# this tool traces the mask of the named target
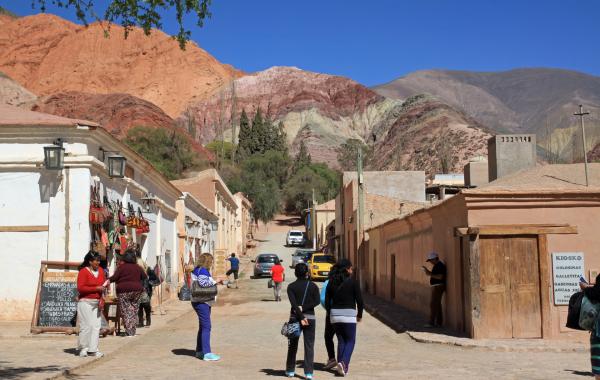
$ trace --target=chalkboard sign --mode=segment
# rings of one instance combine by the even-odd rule
[[[77,287],[77,272],[44,272],[42,278],[40,289],[39,310],[38,326],[49,327],[74,327],[76,323],[77,298],[78,294]]]

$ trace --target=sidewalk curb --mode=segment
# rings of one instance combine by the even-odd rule
[[[103,357],[99,358],[94,358],[90,360],[87,360],[83,363],[67,369],[62,370],[61,372],[47,378],[48,380],[59,379],[64,377],[75,376],[77,371],[88,368],[102,360],[110,359],[120,352],[122,350],[128,346],[135,343],[140,340],[134,338],[135,340],[130,341],[117,348],[113,351],[104,355]],[[164,326],[168,325],[169,324],[179,318],[183,315],[192,311],[188,310],[177,314],[170,318],[165,321]],[[175,299],[169,302],[184,302],[177,300],[179,299]],[[158,328],[164,327],[162,325]]]
[[[540,344],[536,345],[536,340],[530,340],[533,345],[520,344],[519,342],[508,340],[504,342],[485,340],[475,340],[470,338],[454,336],[436,333],[435,331],[425,332],[412,331],[400,322],[394,319],[386,313],[371,305],[365,302],[365,310],[377,319],[399,334],[405,333],[414,341],[418,343],[443,345],[488,351],[507,352],[536,352],[563,353],[588,352],[588,347],[583,343],[573,343],[560,346],[560,341],[557,342],[537,340]],[[552,345],[554,342],[559,345]]]

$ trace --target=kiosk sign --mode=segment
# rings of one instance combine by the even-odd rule
[[[584,274],[584,256],[583,252],[552,252],[553,274],[554,305],[568,305],[570,297],[575,293],[580,291],[579,280]]]

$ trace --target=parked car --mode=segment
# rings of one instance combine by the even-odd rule
[[[327,279],[332,266],[336,263],[335,256],[321,252],[315,252],[308,263],[309,268],[310,278],[314,280],[325,280]]]
[[[254,268],[254,277],[260,277],[264,275],[270,275],[270,271],[272,266],[274,265],[275,261],[278,257],[276,254],[268,253],[264,253],[259,255],[251,262],[255,263]],[[279,260],[282,262],[284,260]]]
[[[310,258],[312,255],[314,251],[313,249],[307,249],[299,248],[301,249],[296,249],[296,250],[292,255],[292,261],[290,267],[293,268],[299,263],[305,263],[310,260]]]
[[[291,230],[287,232],[286,241],[286,246],[303,246],[305,243],[305,238],[303,232],[298,230]]]

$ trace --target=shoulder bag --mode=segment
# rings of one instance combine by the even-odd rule
[[[191,293],[191,302],[197,302],[204,303],[212,301],[216,298],[218,291],[216,284],[208,287],[204,287],[200,286],[199,282],[197,280],[192,282]]]
[[[281,329],[281,334],[289,339],[298,338],[301,334],[302,329],[300,321],[293,322],[289,322],[289,321],[284,323]],[[308,288],[312,282],[307,281],[307,283],[302,301],[301,306],[304,304]]]

